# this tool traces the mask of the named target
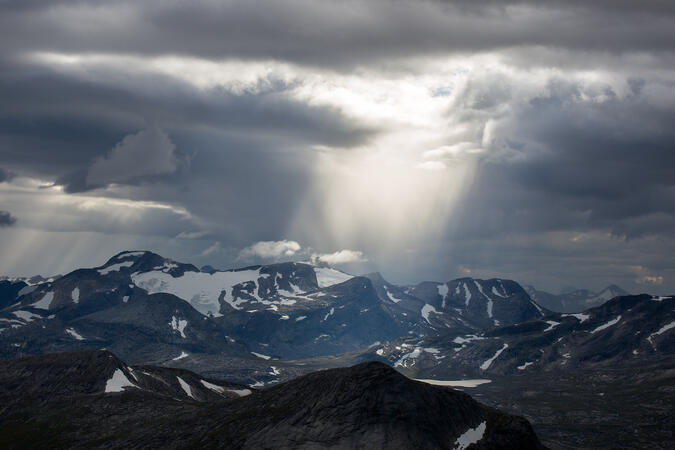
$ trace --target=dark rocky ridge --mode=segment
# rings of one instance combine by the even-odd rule
[[[92,351],[33,357],[7,361],[0,370],[0,399],[4,406],[0,419],[0,438],[5,448],[62,448],[76,446],[90,448],[131,448],[160,446],[166,448],[202,447],[215,448],[389,448],[451,449],[460,434],[485,422],[486,426],[481,440],[471,448],[518,449],[543,448],[527,420],[479,404],[463,393],[410,380],[383,364],[371,362],[348,368],[328,370],[310,374],[242,398],[204,398],[197,401],[187,398],[173,398],[146,386],[111,394],[100,393],[101,371],[106,373],[126,366],[108,352]],[[187,381],[192,379],[185,370],[179,374]],[[136,373],[153,368],[133,368]]]

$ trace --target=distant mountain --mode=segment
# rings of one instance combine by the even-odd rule
[[[657,297],[641,295],[619,297],[581,313],[555,313],[539,319],[501,327],[482,333],[463,335],[452,334],[423,338],[407,338],[370,349],[370,357],[379,356],[394,366],[423,378],[483,377],[545,371],[562,371],[603,366],[608,367],[630,364],[637,366],[647,363],[672,362],[675,354],[675,297]]]
[[[428,316],[430,321],[441,320],[442,315],[450,313],[480,329],[486,329],[496,326],[516,323],[544,316],[548,311],[538,305],[516,281],[497,279],[484,280],[469,278],[460,278],[446,283],[432,282],[423,282],[407,289],[408,294],[424,301]]]
[[[31,354],[82,349],[106,348],[133,362],[169,363],[199,355],[252,359],[262,363],[279,357],[294,358],[340,353],[360,349],[407,334],[415,322],[423,321],[421,316],[403,321],[383,305],[368,278],[357,277],[329,268],[297,263],[284,263],[226,271],[201,271],[194,266],[173,261],[150,252],[133,251],[117,254],[100,267],[77,270],[57,279],[30,286],[21,281],[5,282],[0,286],[0,297],[5,307],[0,312],[0,357],[6,358]]]
[[[552,311],[565,313],[580,312],[593,307],[598,306],[607,301],[619,296],[625,296],[630,294],[616,285],[610,285],[598,292],[594,292],[584,289],[567,289],[562,293],[557,295],[538,290],[532,286],[525,286],[525,289],[533,300]]]
[[[95,447],[118,448],[140,447],[258,448],[405,448],[434,449],[478,448],[505,449],[543,449],[529,422],[522,418],[508,415],[478,403],[464,393],[411,380],[383,364],[371,362],[347,368],[316,372],[262,391],[202,377],[187,371],[142,366],[128,366],[109,352],[90,351],[33,357],[4,361],[0,371],[0,440],[5,448],[36,448]]]

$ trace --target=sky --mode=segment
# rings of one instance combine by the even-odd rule
[[[663,0],[533,1],[264,0],[230,1],[122,1],[0,0],[0,273],[13,276],[60,273],[101,264],[122,249],[148,249],[179,261],[224,268],[291,260],[330,264],[352,273],[379,271],[392,282],[404,283],[472,276],[509,278],[554,292],[569,286],[599,289],[612,282],[631,292],[675,293],[675,3]]]

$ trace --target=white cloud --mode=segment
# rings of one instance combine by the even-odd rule
[[[205,257],[203,256],[208,256],[221,251],[222,250],[221,243],[217,241],[203,251],[200,255],[200,256]]]
[[[420,163],[415,166],[415,168],[419,169],[428,170],[443,170],[447,168],[447,166],[441,161],[425,161],[427,162]]]
[[[201,239],[208,236],[211,233],[207,231],[196,231],[194,232],[182,232],[177,235],[176,236],[177,239]]]
[[[312,255],[312,261],[316,263],[325,263],[330,265],[357,262],[364,262],[368,261],[363,252],[345,249],[327,254],[316,254]]]
[[[156,127],[152,127],[133,134],[128,135],[120,142],[106,155],[95,160],[88,173],[86,182],[91,186],[114,183],[122,183],[143,176],[152,176],[166,174],[175,172],[177,168],[177,162],[174,152],[175,146],[164,131]]]
[[[243,249],[240,253],[240,258],[244,258],[259,257],[267,259],[276,259],[282,257],[289,257],[294,255],[302,249],[298,241],[282,240],[280,241],[259,241]]]

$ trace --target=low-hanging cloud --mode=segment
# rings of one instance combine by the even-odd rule
[[[283,257],[288,258],[293,256],[300,252],[302,248],[299,242],[287,240],[281,240],[279,241],[259,241],[241,250],[240,254],[240,258],[251,258],[274,259],[278,259]]]
[[[347,249],[343,249],[332,253],[320,254],[313,254],[311,258],[314,263],[324,263],[330,265],[335,265],[351,263],[365,262],[369,261],[362,251],[356,251]]]

